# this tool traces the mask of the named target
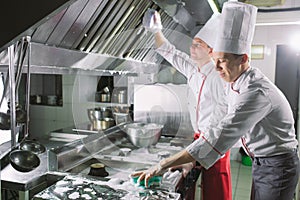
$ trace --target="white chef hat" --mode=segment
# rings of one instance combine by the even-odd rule
[[[231,1],[223,3],[222,11],[220,25],[216,39],[216,44],[214,48],[214,52],[222,52],[238,54],[246,54],[250,55],[251,51],[251,45],[254,33],[255,27],[256,17],[257,11],[257,7],[247,4],[240,2]]]
[[[195,36],[194,38],[199,38],[202,40],[211,47],[214,47],[215,45],[216,38],[217,34],[217,30],[219,25],[221,14],[219,13],[214,13],[211,17],[200,30]]]

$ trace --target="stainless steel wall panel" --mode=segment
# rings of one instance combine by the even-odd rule
[[[183,137],[192,137],[194,132],[190,121],[190,117],[187,105],[187,95],[186,95],[188,86],[185,84],[180,85],[170,84],[156,84],[148,85],[138,84],[134,84],[134,121],[139,121],[151,123],[158,123],[164,125],[163,134],[176,136]]]

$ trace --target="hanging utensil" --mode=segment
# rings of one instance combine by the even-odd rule
[[[10,128],[10,115],[6,113],[2,112],[0,112],[0,129],[3,130],[9,130]],[[0,108],[1,108],[5,97],[8,90],[9,84],[9,68],[6,75],[6,79],[4,80],[3,81],[3,92],[0,102]]]
[[[17,68],[16,75],[15,87],[16,107],[16,119],[17,123],[24,123],[25,121],[25,112],[18,104],[18,90],[20,82],[25,55],[24,48],[24,39],[25,41],[24,37],[21,42],[22,43],[19,43],[19,49],[15,51],[18,52]],[[9,115],[10,111],[9,109],[7,114],[2,112],[0,114],[0,129],[3,130],[9,130],[11,126],[10,113]],[[0,102],[0,107],[1,107],[5,97],[7,94],[9,86],[9,70],[8,70],[5,81],[4,79],[3,81],[4,87],[2,96]],[[10,102],[8,106],[10,110]],[[14,64],[13,59],[11,64]],[[27,47],[25,45],[25,51]]]
[[[11,165],[17,170],[21,172],[28,172],[36,168],[40,165],[40,160],[37,154],[39,153],[43,153],[46,149],[44,146],[39,143],[33,141],[27,140],[29,133],[29,111],[30,89],[30,60],[31,52],[30,37],[27,37],[26,40],[28,44],[27,47],[28,60],[27,73],[26,94],[26,117],[25,136],[20,144],[19,148],[21,149],[17,150],[13,150],[10,154],[9,156]],[[14,105],[14,103],[11,104]]]
[[[15,80],[16,80],[15,84],[16,84],[15,88],[16,104],[16,122],[19,123],[25,123],[26,121],[26,113],[24,109],[19,105],[19,94],[18,96],[19,87],[21,80],[23,68],[24,65],[23,65],[25,58],[26,54],[26,50],[28,46],[28,43],[25,43],[26,38],[24,37],[23,37],[21,42],[19,54]]]

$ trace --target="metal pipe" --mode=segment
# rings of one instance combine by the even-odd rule
[[[31,37],[29,36],[26,37],[27,45],[27,57],[28,55],[27,63],[28,61],[27,70],[27,75],[26,92],[26,127],[25,138],[27,138],[29,134],[29,121],[30,121],[29,117],[29,113],[30,95],[30,74],[31,56],[31,42],[30,44]]]
[[[16,124],[15,99],[15,85],[14,66],[14,45],[12,45],[8,47],[9,63],[9,76],[10,94],[10,115],[11,133],[11,146],[13,149],[16,145]]]

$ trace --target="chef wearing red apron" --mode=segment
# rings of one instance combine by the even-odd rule
[[[192,125],[195,132],[195,140],[200,135],[202,129],[210,124],[214,121],[219,121],[216,119],[211,120],[211,116],[218,101],[223,101],[220,99],[224,98],[224,83],[219,76],[215,69],[215,65],[211,60],[212,47],[214,46],[215,36],[215,29],[218,25],[220,18],[220,14],[218,13],[212,16],[196,35],[193,40],[190,49],[190,56],[178,50],[164,38],[162,31],[158,28],[154,31],[155,33],[156,51],[162,56],[187,78],[189,88],[188,91],[188,106]],[[230,170],[230,152],[228,151],[225,156],[209,169],[202,169],[202,200],[232,200],[232,194]],[[159,14],[155,12],[154,27],[161,27]],[[190,200],[194,199],[195,191],[195,185],[193,185],[194,190],[190,190],[189,194],[184,198]],[[195,177],[189,177],[194,176],[191,172],[188,176],[190,181],[195,183],[200,173],[195,172]],[[217,117],[221,117],[226,113],[220,113]],[[148,20],[144,18],[144,26],[146,22]]]

